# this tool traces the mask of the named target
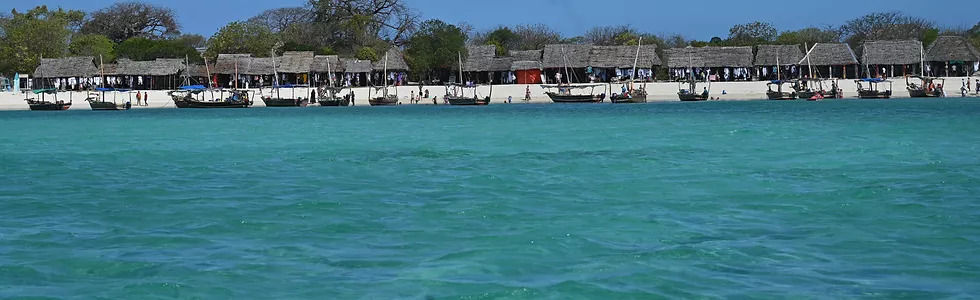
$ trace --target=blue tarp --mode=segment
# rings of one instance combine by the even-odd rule
[[[187,86],[183,86],[179,87],[179,89],[184,90],[202,90],[206,89],[206,87],[202,85],[189,85]]]
[[[786,81],[778,80],[773,80],[769,82],[772,84],[781,84],[785,82]]]
[[[862,78],[864,79],[860,79],[860,81],[869,82],[873,82],[875,83],[880,82],[884,82],[884,79],[878,78]]]
[[[307,87],[307,85],[288,84],[283,84],[285,85],[281,85],[273,86],[273,88],[292,88],[303,87]]]

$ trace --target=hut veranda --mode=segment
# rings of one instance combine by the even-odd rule
[[[941,36],[929,46],[926,52],[926,74],[930,76],[962,76],[979,75],[980,69],[980,52],[965,38],[957,36]]]

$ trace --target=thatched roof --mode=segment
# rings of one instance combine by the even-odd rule
[[[464,58],[463,65],[463,72],[475,72],[490,71],[491,64],[496,55],[496,46],[492,45],[472,45],[467,47],[468,56]],[[509,65],[507,67],[509,70]]]
[[[538,70],[543,69],[543,64],[539,61],[513,61],[510,67],[510,71],[529,70]]]
[[[798,64],[803,57],[804,54],[799,45],[758,45],[754,65],[757,66],[776,66],[778,61],[779,65],[785,66]]]
[[[152,61],[135,61],[127,59],[121,59],[117,60],[118,66],[115,73],[119,75],[144,76],[169,76],[179,74],[184,68],[184,61],[181,59],[159,59]]]
[[[685,48],[679,48],[667,49],[664,54],[667,58],[667,65],[672,68],[683,68],[689,65],[696,67],[753,67],[753,56],[751,47],[702,47],[698,48],[690,47]]]
[[[273,75],[279,70],[273,69],[273,58],[269,57],[265,58],[259,58],[253,57],[248,60],[246,65],[244,69],[240,65],[239,70],[240,74],[253,75]],[[276,58],[276,62],[278,62],[278,58]]]
[[[42,59],[40,64],[34,73],[34,77],[41,78],[54,78],[77,77],[92,77],[99,73],[94,63],[94,57],[87,56],[81,57],[72,57],[53,59]]]
[[[515,61],[542,61],[542,56],[543,50],[509,50],[509,56]]]
[[[107,63],[109,64],[104,64],[98,72],[97,76],[103,74],[108,76],[109,75],[119,75],[117,72],[118,68],[118,64],[112,63]]]
[[[593,46],[589,44],[577,45],[579,44],[553,44],[546,45],[543,51],[543,68],[562,68],[566,67],[573,68],[584,68],[589,66],[590,54]]]
[[[801,59],[799,64],[801,65],[809,63],[815,66],[834,66],[858,64],[856,56],[848,44],[844,43],[818,43],[813,45],[809,52],[809,62],[806,61],[806,55]]]
[[[312,63],[311,67],[311,71],[317,73],[325,73],[332,72],[339,73],[343,72],[343,67],[340,60],[339,56],[335,55],[327,55],[323,56],[315,56]]]
[[[865,42],[863,46],[862,57],[861,62],[867,65],[898,65],[919,64],[922,57],[922,46],[921,42],[913,40],[901,40],[899,41],[873,41]]]
[[[310,73],[314,58],[314,52],[310,51],[287,51],[280,57],[275,58],[278,66],[278,73],[301,74]]]
[[[373,69],[371,61],[367,60],[360,60],[349,58],[342,58],[341,61],[343,64],[344,72],[349,73],[370,73]]]
[[[589,65],[593,67],[602,68],[632,68],[637,57],[637,52],[638,48],[635,46],[594,46],[591,50],[589,60]],[[636,66],[643,67],[649,67],[663,65],[660,59],[657,55],[655,45],[644,45],[639,47],[639,60]]]
[[[387,69],[390,71],[409,71],[410,69],[404,58],[403,53],[397,48],[392,48],[387,51]],[[384,55],[379,56],[379,60],[373,63],[373,67],[375,71],[383,71],[385,67]]]
[[[968,62],[973,62],[980,61],[980,53],[966,38],[957,36],[940,36],[936,41],[931,44],[926,52],[925,60],[933,62],[961,61]]]
[[[208,73],[206,67],[203,65],[192,64],[188,66],[186,71],[188,76],[195,77],[207,77]]]
[[[211,70],[211,74],[221,74],[228,75],[235,74],[236,64],[240,74],[244,74],[247,68],[250,64],[251,56],[250,54],[219,54],[216,62]]]

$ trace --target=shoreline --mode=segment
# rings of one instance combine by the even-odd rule
[[[754,81],[750,82],[711,82],[711,97],[726,101],[741,101],[766,100],[767,81]],[[513,97],[512,104],[523,103],[526,88],[530,88],[532,100],[526,103],[553,103],[543,92],[547,91],[539,85],[518,85],[494,85],[490,104],[504,104],[509,96]],[[648,93],[648,102],[680,102],[676,94],[680,84],[674,82],[655,82],[651,83],[635,83],[636,88],[646,86]],[[416,104],[411,104],[409,98],[412,92],[418,93],[418,86],[402,86],[395,88],[402,105],[433,105],[431,100],[434,95],[445,94],[446,86],[422,86],[423,91],[428,89],[431,97]],[[0,110],[29,110],[22,93],[0,92]],[[154,90],[150,91],[139,91],[148,93],[149,106],[133,106],[133,109],[160,108],[174,108],[173,103],[165,90]],[[58,99],[65,100],[72,96],[74,104],[69,110],[91,110],[84,100],[86,92],[58,92]],[[951,77],[946,79],[945,91],[948,97],[960,97],[960,86],[967,77]],[[905,88],[904,77],[894,78],[892,88],[893,94],[892,98],[910,98]],[[370,106],[367,101],[370,87],[353,88],[356,97],[355,102],[356,106]],[[854,98],[857,86],[854,81],[841,79],[839,83],[845,98]],[[617,83],[595,88],[595,93],[607,93],[606,102],[609,101],[610,90],[618,93],[622,83]],[[477,92],[482,98],[489,94],[491,86],[478,86]],[[265,107],[261,100],[256,99],[254,107]],[[969,77],[973,82],[970,88],[975,91],[975,83],[976,77]],[[346,89],[340,95],[348,94],[351,89]],[[301,90],[308,94],[308,89],[302,88],[296,92]],[[978,96],[969,91],[968,96]],[[697,88],[703,88],[700,83]],[[440,100],[439,105],[444,105]]]

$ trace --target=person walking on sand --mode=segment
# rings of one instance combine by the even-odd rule
[[[144,106],[149,106],[148,101],[148,96],[147,92],[144,92],[143,95]]]
[[[350,102],[351,106],[356,106],[355,101],[355,94],[353,90],[352,90],[350,94]]]
[[[141,93],[137,92],[136,91],[137,106],[142,106],[142,97]]]
[[[529,86],[527,86],[525,95],[524,102],[528,103],[531,99],[531,94]]]

